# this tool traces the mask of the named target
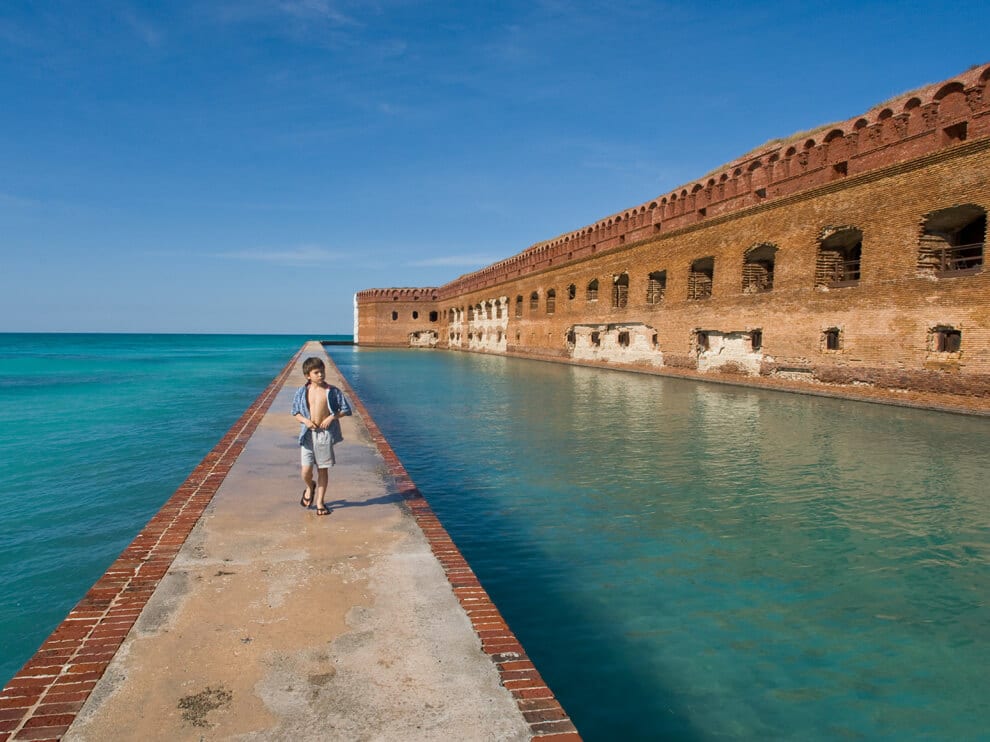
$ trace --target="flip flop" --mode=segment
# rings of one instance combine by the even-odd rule
[[[317,516],[323,516],[328,515],[331,513],[330,509],[326,508],[317,508],[316,513]]]
[[[311,505],[313,500],[313,495],[311,495],[307,498],[306,494],[308,490],[308,487],[304,489],[302,497],[300,501],[300,506],[308,509]]]

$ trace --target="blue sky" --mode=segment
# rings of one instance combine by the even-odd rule
[[[353,292],[369,287],[437,285],[681,185],[769,140],[861,113],[884,99],[990,61],[990,4],[926,2],[805,3],[745,2],[676,3],[539,0],[494,3],[318,0],[212,0],[160,3],[134,0],[4,1],[0,16],[0,331],[270,332],[321,335],[351,331]]]

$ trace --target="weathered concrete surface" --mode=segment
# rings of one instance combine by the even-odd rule
[[[325,518],[299,506],[303,487],[298,477],[297,423],[288,415],[295,384],[302,381],[301,368],[282,389],[66,736],[66,740],[153,739],[432,740],[529,740],[530,730],[509,691],[504,688],[419,528],[388,487],[383,462],[358,417],[343,420],[345,441],[337,449],[338,465],[331,470],[327,500],[335,510]],[[300,357],[324,352],[315,342]]]

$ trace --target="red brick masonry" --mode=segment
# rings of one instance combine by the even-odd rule
[[[341,374],[341,385],[384,459],[395,484],[396,492],[404,497],[407,506],[430,543],[431,549],[443,568],[456,596],[469,617],[482,643],[482,649],[496,665],[503,685],[511,692],[530,727],[533,735],[543,742],[579,742],[581,738],[571,720],[545,682],[467,562],[418,489],[362,402]]]
[[[0,693],[0,740],[59,740],[73,722],[190,534],[298,361],[300,349],[162,507]],[[353,390],[344,382],[347,392],[388,465],[395,482],[444,569],[455,593],[467,612],[487,654],[498,667],[504,686],[512,692],[534,735],[546,741],[577,741],[581,738],[471,570],[412,481]]]
[[[300,353],[296,354],[199,464],[176,491],[0,693],[0,740],[58,740],[66,732],[102,675],[191,532],[294,367]]]

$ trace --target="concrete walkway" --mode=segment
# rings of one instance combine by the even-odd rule
[[[298,476],[297,424],[289,414],[293,390],[302,382],[301,359],[324,353],[318,343],[307,344],[284,384],[64,736],[66,740],[491,740],[519,740],[541,735],[540,721],[552,720],[544,732],[554,739],[579,739],[549,691],[529,694],[515,689],[513,659],[483,648],[477,620],[465,610],[466,599],[452,584],[404,491],[379,449],[380,437],[359,415],[343,420],[344,442],[338,446],[327,498],[334,512],[326,518],[299,507],[303,486]],[[343,385],[335,369],[329,367],[329,382]]]

